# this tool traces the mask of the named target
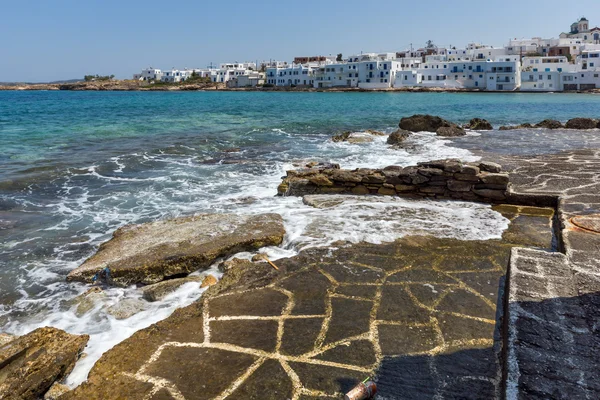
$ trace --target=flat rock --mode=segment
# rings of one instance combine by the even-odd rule
[[[59,383],[54,383],[52,386],[44,396],[44,400],[58,400],[60,396],[70,391],[71,389],[66,385]]]
[[[142,300],[133,298],[127,298],[121,300],[116,304],[107,308],[107,313],[111,315],[118,320],[121,320],[129,318],[138,313],[147,309],[148,307],[148,303]]]
[[[245,215],[223,214],[205,214],[196,216],[179,218],[138,225],[129,225],[118,229],[111,240],[101,245],[97,253],[88,259],[79,267],[69,273],[66,280],[92,283],[95,275],[108,269],[109,273],[101,274],[107,284],[125,286],[138,283],[149,284],[160,282],[166,278],[184,275],[209,266],[219,257],[226,257],[242,251],[252,251],[264,246],[281,244],[285,232],[281,216],[277,214]]]
[[[26,335],[20,337],[0,347],[0,398],[19,399],[37,399],[43,397],[54,383],[63,379],[70,373],[89,339],[88,335],[72,335],[55,328],[46,327],[37,329]],[[9,394],[9,397],[4,397],[3,394]]]
[[[194,282],[198,282],[202,281],[202,276],[187,276],[189,277],[168,280],[154,284],[142,288],[142,297],[146,300],[152,302],[161,300],[165,297],[171,293],[175,291],[181,286],[187,283]]]
[[[92,287],[84,293],[80,295],[73,299],[73,303],[77,305],[75,313],[79,318],[91,310],[102,300],[107,296],[100,287]]]
[[[535,125],[536,128],[556,129],[560,129],[565,127],[564,126],[560,121],[551,119],[547,119]]]

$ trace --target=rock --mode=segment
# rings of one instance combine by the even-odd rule
[[[491,162],[485,161],[481,161],[478,165],[481,171],[491,172],[494,173],[498,173],[502,171],[502,166],[499,164]]]
[[[464,127],[471,130],[493,130],[493,127],[487,120],[478,118],[474,118],[469,122],[470,123]]]
[[[73,301],[77,306],[75,313],[79,318],[94,308],[97,304],[100,301],[106,297],[106,295],[101,287],[92,287],[84,293],[76,297]]]
[[[402,130],[406,130],[412,132],[420,132],[424,131],[431,132],[436,132],[439,128],[455,126],[455,124],[449,122],[441,118],[436,116],[426,115],[412,115],[414,116],[402,118],[399,124],[399,126]]]
[[[507,185],[509,182],[509,175],[507,174],[494,173],[490,173],[481,176],[481,179],[483,183],[495,185]]]
[[[44,400],[58,400],[60,396],[70,391],[71,389],[66,385],[57,382],[53,384],[51,388],[46,392],[44,396]]]
[[[343,200],[336,198],[330,199],[332,198],[324,198],[323,196],[315,195],[307,195],[303,197],[303,202],[304,204],[318,209],[322,209],[334,207],[343,203]]]
[[[252,263],[253,262],[261,262],[266,261],[266,255],[262,253],[259,253],[255,255],[251,258]]]
[[[468,192],[472,189],[473,185],[471,182],[451,180],[447,182],[447,186],[450,191],[459,192]]]
[[[333,186],[333,182],[330,181],[326,176],[321,174],[317,174],[309,178],[308,180],[315,185],[320,186]]]
[[[568,121],[565,126],[568,129],[576,129],[580,130],[589,129],[595,129],[599,123],[595,120],[590,118],[573,118]]]
[[[194,282],[200,282],[203,278],[199,276],[188,276],[188,277],[176,279],[171,279],[144,287],[142,290],[142,298],[150,302],[160,301],[165,297],[171,293],[175,291],[181,286],[187,283]]]
[[[54,383],[63,379],[70,373],[89,339],[88,335],[72,335],[55,328],[46,327],[37,329],[0,347],[0,398],[4,394],[10,394],[9,399],[41,399]]]
[[[525,129],[530,129],[535,127],[531,124],[529,123],[526,123],[515,126],[502,126],[498,129],[502,131],[510,130]]]
[[[481,172],[480,171],[479,167],[471,165],[464,165],[461,170],[460,172],[461,174],[472,175],[477,175]]]
[[[366,195],[370,193],[369,189],[366,187],[362,185],[358,185],[360,186],[353,187],[351,191],[352,191],[353,194],[358,195]]]
[[[6,333],[0,333],[0,346],[4,346],[3,345],[8,343],[17,338],[16,337],[16,336]]]
[[[565,127],[564,126],[560,121],[551,119],[546,119],[535,125],[536,128],[556,129],[560,129]]]
[[[148,309],[148,303],[144,301],[139,299],[130,298],[126,298],[121,300],[116,304],[107,308],[107,313],[113,316],[116,320],[121,320],[129,318],[138,313],[147,309]]]
[[[285,232],[281,216],[277,214],[248,215],[220,214],[205,214],[196,216],[172,219],[137,225],[131,225],[120,228],[113,234],[113,238],[100,246],[98,252],[79,267],[69,273],[67,281],[92,282],[92,278],[99,272],[108,268],[110,273],[106,280],[109,284],[125,286],[137,283],[150,284],[159,282],[169,277],[185,274],[210,266],[217,258],[229,256],[241,251],[252,251],[265,246],[281,244]]]
[[[436,132],[437,136],[448,137],[452,137],[465,136],[466,134],[465,130],[455,125],[451,125],[453,126],[445,127],[441,127],[436,130]]]
[[[382,187],[378,189],[378,193],[379,195],[392,196],[396,195],[396,193],[394,189],[388,188],[386,187]]]
[[[494,200],[504,200],[506,199],[506,195],[505,191],[500,190],[486,189],[474,189],[473,192],[474,193],[485,198],[488,198]]]
[[[373,140],[370,133],[354,132],[344,132],[341,134],[335,135],[331,138],[333,142],[346,142],[355,144],[372,142]]]
[[[214,285],[218,282],[217,278],[210,274],[208,274],[204,279],[200,287],[202,288],[209,287]]]
[[[221,150],[225,153],[236,153],[241,151],[241,149],[236,147],[237,148],[227,148],[223,150]]]
[[[377,136],[383,136],[387,135],[385,133],[374,130],[368,130],[364,131],[372,135]]]
[[[394,132],[390,134],[387,140],[387,144],[395,145],[399,144],[403,142],[409,137],[411,133],[408,131],[400,129],[399,129]]]

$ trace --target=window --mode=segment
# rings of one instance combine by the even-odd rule
[[[547,77],[548,80],[551,80],[552,78],[551,74],[550,76],[549,74]]]

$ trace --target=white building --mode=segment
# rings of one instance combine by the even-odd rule
[[[162,82],[172,83],[176,83],[184,81],[190,77],[193,71],[188,69],[180,70],[173,68],[172,69],[164,72],[161,78]]]
[[[266,69],[266,83],[271,85],[280,86],[313,86],[314,80],[313,72],[316,68],[310,65],[296,64],[291,64],[286,67],[278,68],[280,67],[270,67]]]
[[[149,81],[160,81],[162,76],[162,70],[151,67],[142,70],[140,74],[134,74],[133,77],[134,80]]]

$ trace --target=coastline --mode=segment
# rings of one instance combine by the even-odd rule
[[[135,91],[144,92],[193,91],[212,91],[235,92],[362,92],[411,93],[536,93],[540,94],[557,93],[600,94],[600,89],[553,92],[533,91],[495,91],[463,88],[411,87],[376,89],[371,89],[340,87],[326,88],[300,87],[258,87],[236,88],[227,88],[223,83],[166,85],[144,85],[139,82],[127,80],[123,81],[64,83],[52,84],[20,84],[0,86],[0,91]]]

